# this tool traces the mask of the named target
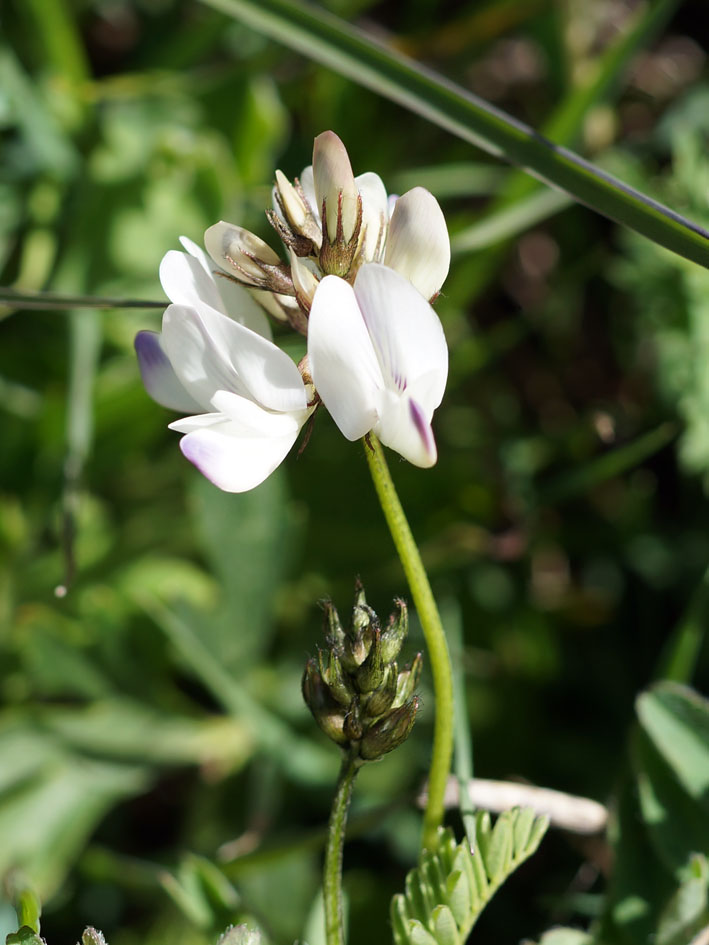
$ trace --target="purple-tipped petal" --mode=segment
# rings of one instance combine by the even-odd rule
[[[237,493],[249,491],[265,480],[281,463],[295,442],[299,429],[297,425],[286,434],[278,437],[244,436],[239,425],[228,420],[223,423],[211,425],[194,431],[183,437],[180,443],[181,452],[215,485],[224,491]]]
[[[142,331],[137,334],[134,342],[141,378],[146,390],[155,401],[163,406],[184,413],[198,412],[203,409],[198,402],[191,397],[179,380],[163,348],[160,334],[152,331]]]
[[[437,459],[437,450],[430,424],[430,418],[424,408],[413,399],[405,394],[399,397],[389,392],[382,399],[379,410],[379,419],[373,430],[383,443],[396,451],[411,463],[422,468],[428,468],[434,465]]]

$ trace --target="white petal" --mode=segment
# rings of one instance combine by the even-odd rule
[[[437,457],[436,445],[429,422],[419,404],[412,398],[406,394],[400,396],[388,391],[379,406],[380,419],[373,429],[382,442],[399,453],[416,466],[428,468],[435,464]]]
[[[291,422],[286,429],[272,435],[268,432],[254,432],[250,417],[245,421],[241,419],[225,419],[220,423],[211,424],[189,433],[180,442],[181,451],[206,477],[222,490],[230,492],[245,492],[260,484],[273,472],[286,456],[296,439],[300,428],[298,423]],[[251,403],[250,408],[260,409]]]
[[[317,289],[309,317],[308,336],[308,353],[311,372],[316,389],[343,435],[352,441],[371,431],[377,417],[376,405],[385,383],[351,285],[336,276],[325,276]]]
[[[180,237],[180,241],[186,251],[198,261],[216,287],[222,303],[217,307],[219,311],[225,311],[232,319],[271,341],[272,335],[270,324],[262,309],[245,288],[229,279],[215,274],[216,265],[198,245],[186,237]]]
[[[191,393],[195,394],[190,385],[196,385],[202,399],[206,394],[210,400],[217,390],[233,391],[269,409],[283,411],[303,409],[307,401],[304,385],[297,366],[286,354],[269,341],[212,309],[204,306],[198,311],[171,306],[165,313],[164,322],[165,347],[179,377]]]
[[[397,201],[391,217],[384,260],[385,264],[395,269],[412,282],[425,298],[430,299],[438,293],[448,273],[450,262],[450,242],[444,216],[438,203],[431,193],[423,188],[417,187],[400,196]]]
[[[409,387],[415,387],[415,396],[429,419],[434,409],[440,404],[446,384],[448,365],[448,351],[440,320],[433,309],[407,279],[386,266],[372,263],[362,266],[355,281],[355,294],[388,388],[403,392]],[[416,385],[422,377],[428,378],[422,390]]]
[[[305,407],[299,410],[287,412],[277,412],[266,410],[261,406],[228,391],[217,391],[212,400],[214,408],[231,420],[239,424],[244,434],[263,436],[274,436],[278,437],[298,432],[314,408]]]
[[[187,391],[178,378],[163,348],[160,334],[152,331],[140,331],[134,341],[142,381],[148,393],[155,401],[163,406],[182,412],[199,411],[203,408]]]
[[[172,303],[198,309],[203,303],[221,312],[225,311],[222,301],[212,276],[199,259],[190,254],[171,249],[162,259],[159,270],[160,280],[164,290]]]
[[[217,275],[216,280],[217,287],[223,302],[223,306],[229,316],[235,321],[269,341],[273,338],[269,321],[264,311],[246,288],[227,278],[221,278]]]
[[[220,332],[220,321],[234,325],[226,316],[204,306],[200,310],[172,304],[166,310],[163,317],[163,345],[178,378],[193,398],[205,407],[218,389],[225,389],[248,395],[247,389],[225,355],[227,349]]]
[[[194,416],[185,417],[174,421],[168,425],[169,429],[186,434],[192,431],[224,422],[226,418],[223,413],[217,412],[212,413],[204,413]]]
[[[367,172],[355,178],[355,183],[362,198],[362,252],[365,261],[379,261],[383,254],[385,238],[389,216],[387,192],[381,179],[376,173]]]
[[[299,181],[304,193],[310,209],[319,224],[321,221],[320,207],[318,207],[315,189],[313,169],[312,164],[302,170]]]

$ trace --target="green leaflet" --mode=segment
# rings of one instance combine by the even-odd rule
[[[405,893],[393,897],[391,909],[395,945],[463,945],[482,910],[509,875],[535,852],[548,826],[548,818],[535,816],[531,810],[515,808],[500,815],[493,826],[488,812],[478,812],[475,817],[476,847],[472,854],[466,840],[457,845],[451,829],[440,829],[439,844],[434,852],[424,851],[419,866],[407,874]]]

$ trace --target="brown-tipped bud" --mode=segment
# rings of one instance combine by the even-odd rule
[[[295,295],[289,269],[281,261],[277,254],[261,238],[243,228],[221,221],[207,229],[204,238],[206,248],[215,263],[231,274],[237,280],[248,285],[287,295]]]
[[[276,181],[276,194],[280,205],[289,224],[297,231],[301,230],[309,215],[309,210],[305,202],[295,188],[281,171],[277,169],[275,173]]]
[[[332,697],[320,674],[315,660],[311,659],[307,663],[302,682],[302,691],[304,699],[320,728],[330,739],[341,745],[346,745],[349,739],[344,733],[344,710]]]
[[[275,231],[289,250],[294,252],[299,257],[306,257],[312,254],[315,248],[313,241],[292,230],[281,214],[269,208],[266,212],[267,219]]]
[[[355,595],[353,607],[355,608],[367,605],[365,590],[361,580],[358,576],[355,581]]]
[[[382,649],[384,662],[391,662],[397,658],[408,632],[408,611],[406,603],[401,599],[394,600],[396,611],[390,617],[388,625],[382,634]]]
[[[355,695],[354,689],[345,676],[338,654],[335,649],[319,651],[318,660],[320,674],[332,697],[341,705],[346,707],[350,705]]]
[[[375,630],[369,623],[354,633],[349,633],[343,652],[343,659],[350,672],[353,672],[364,663],[369,654],[374,636]]]
[[[358,700],[356,698],[352,703],[344,718],[343,732],[349,741],[359,741],[363,735],[363,727]]]
[[[420,651],[409,666],[407,666],[398,674],[396,695],[393,703],[394,707],[400,707],[410,699],[419,681],[423,664],[423,658]]]
[[[419,703],[417,696],[413,700],[388,714],[370,727],[364,735],[360,744],[360,756],[365,760],[375,760],[399,746],[409,735],[413,727]]]
[[[338,612],[330,600],[325,600],[322,605],[325,612],[325,624],[326,638],[329,645],[340,650],[345,646],[347,636],[341,624]]]
[[[398,675],[396,663],[386,665],[383,683],[380,687],[371,693],[366,703],[366,713],[368,718],[375,720],[386,713],[393,705],[397,693]]]
[[[358,234],[361,223],[361,202],[346,148],[340,138],[333,131],[326,131],[317,136],[314,142],[313,157],[313,173],[316,198],[318,206],[323,208],[322,217],[323,242],[335,243],[337,237],[345,243],[351,242]]]
[[[377,689],[383,684],[385,676],[385,665],[382,658],[381,633],[378,628],[372,628],[372,640],[367,657],[361,664],[356,674],[356,680],[358,688],[361,693],[368,693]]]
[[[277,209],[274,214],[278,221],[271,219],[272,223],[284,240],[287,246],[292,247],[298,256],[310,255],[314,250],[319,250],[322,242],[322,232],[309,204],[302,187],[296,178],[295,187],[280,170],[275,170],[276,182],[273,193],[274,205]]]

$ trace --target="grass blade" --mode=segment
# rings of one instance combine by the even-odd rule
[[[709,232],[615,178],[568,149],[554,144],[521,122],[427,68],[389,48],[326,11],[295,0],[203,0],[211,6],[248,24],[253,28],[415,112],[466,141],[515,164],[541,180],[570,194],[575,200],[636,231],[664,247],[709,268]]]

